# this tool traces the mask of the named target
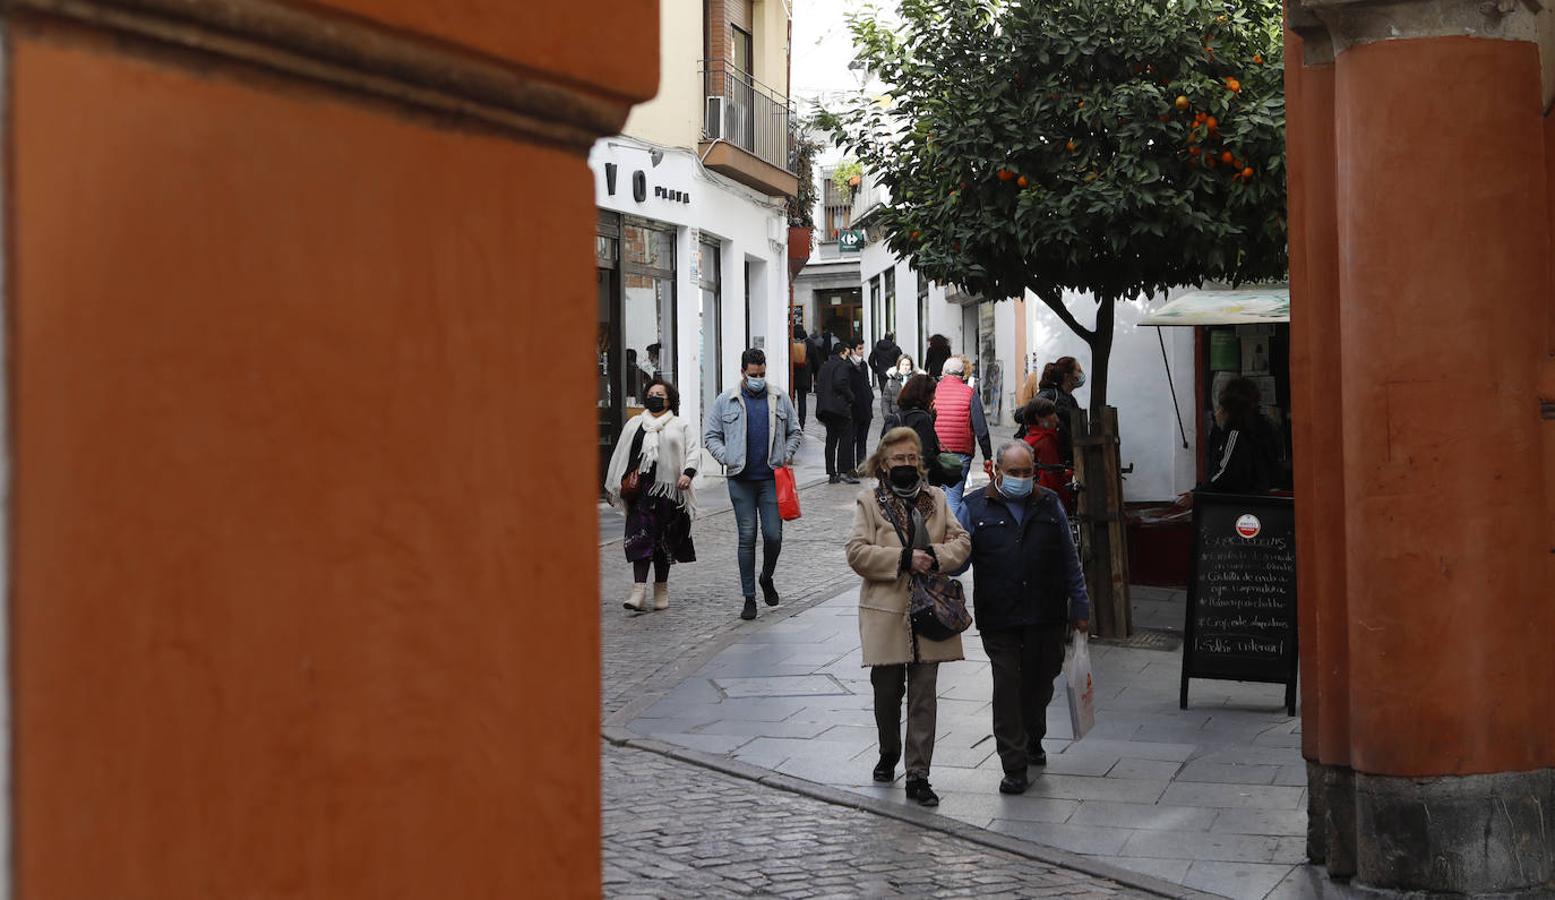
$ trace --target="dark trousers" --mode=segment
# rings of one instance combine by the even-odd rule
[[[903,747],[901,732],[901,713],[904,696],[907,704],[906,749],[906,774],[914,778],[927,778],[932,760],[936,728],[937,700],[937,663],[871,666],[871,681],[874,691],[874,705],[881,757],[894,761],[901,758]]]
[[[1046,733],[1046,709],[1054,694],[1054,681],[1062,669],[1068,624],[1058,623],[985,630],[979,632],[991,665],[993,681],[992,701],[993,731],[1002,767],[1007,774],[1025,774],[1031,752],[1039,750]]]
[[[854,444],[853,422],[851,418],[843,418],[835,416],[823,416],[822,421],[826,431],[825,448],[825,465],[828,476],[850,473],[855,465],[852,459]]]
[[[807,421],[807,391],[800,389],[794,392],[794,401],[802,431]]]
[[[868,457],[867,445],[873,418],[865,418],[855,417],[854,444],[854,457],[855,465],[862,465]]]
[[[668,581],[671,562],[662,549],[655,549],[651,559],[651,563],[655,578],[655,582],[662,584]],[[638,560],[633,563],[635,584],[645,584],[649,573],[650,560]]]

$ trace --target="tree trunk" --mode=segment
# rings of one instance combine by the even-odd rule
[[[1126,523],[1123,516],[1122,483],[1116,413],[1106,405],[1117,300],[1103,296],[1098,307],[1095,330],[1090,341],[1092,356],[1089,377],[1091,391],[1089,409],[1084,429],[1077,429],[1077,461],[1083,488],[1079,509],[1084,513],[1087,550],[1084,561],[1095,631],[1104,638],[1127,638],[1132,630],[1132,613],[1128,582]]]

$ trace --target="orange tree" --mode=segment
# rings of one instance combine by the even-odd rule
[[[860,59],[887,86],[885,98],[866,97],[820,114],[820,123],[888,189],[889,200],[877,216],[892,250],[930,277],[994,300],[1033,293],[1089,345],[1092,421],[1105,409],[1115,301],[1209,280],[1237,283],[1280,277],[1286,270],[1281,5],[1275,0],[902,0],[894,20],[855,15],[850,22]],[[1099,304],[1093,327],[1081,323],[1062,302],[1065,289],[1089,292]]]

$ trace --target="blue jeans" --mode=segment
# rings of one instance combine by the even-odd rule
[[[960,478],[958,482],[945,488],[946,499],[949,511],[953,517],[959,518],[963,503],[963,496],[973,457],[967,454],[956,454],[962,459],[962,469]]]
[[[771,479],[749,481],[731,478],[727,484],[737,524],[738,544],[738,561],[743,597],[754,597],[756,593],[755,560],[755,547],[758,515],[763,539],[763,555],[762,578],[770,578],[774,570],[781,550],[782,532],[782,520],[779,513],[775,481]]]

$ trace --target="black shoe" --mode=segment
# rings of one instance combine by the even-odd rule
[[[850,474],[840,476],[841,482],[852,485],[856,485],[860,483],[859,479]]]
[[[1035,766],[1045,766],[1047,763],[1047,755],[1044,749],[1038,749],[1028,751],[1028,765]]]
[[[763,598],[766,605],[771,606],[777,606],[780,602],[780,596],[770,575],[759,578],[759,585],[763,593]]]
[[[1006,775],[999,784],[999,793],[1004,794],[1023,794],[1029,789],[1029,782],[1027,776],[1023,773],[1012,773]]]
[[[840,478],[837,474],[833,474],[828,476],[828,485],[834,485],[840,483]]]
[[[872,776],[874,781],[880,783],[889,783],[894,781],[894,770],[897,760],[893,757],[882,756],[873,771]]]
[[[920,805],[927,807],[938,807],[940,798],[935,794],[926,778],[909,778],[906,783],[906,796],[910,799],[917,801]]]
[[[757,608],[755,602],[754,597],[745,597],[744,604],[740,617],[742,619],[748,621],[756,619],[757,615]]]

